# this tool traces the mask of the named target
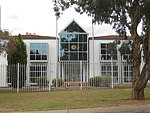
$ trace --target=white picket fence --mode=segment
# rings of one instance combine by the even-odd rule
[[[44,91],[61,90],[74,90],[93,89],[102,89],[106,88],[125,87],[131,87],[132,79],[132,66],[125,63],[123,63],[120,68],[115,62],[111,63],[112,62],[91,63],[92,64],[85,62],[60,62],[60,63],[42,64],[35,64],[25,65],[21,64],[13,65],[1,65],[0,68],[0,92],[17,92],[15,93],[22,92]]]

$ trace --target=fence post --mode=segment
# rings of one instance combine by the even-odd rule
[[[112,90],[114,88],[113,83],[114,85],[113,80],[113,57],[111,57],[111,72],[112,84]]]
[[[80,61],[80,90],[84,89],[83,88],[82,79],[82,61]]]
[[[49,80],[49,91],[51,91],[51,67],[49,63],[48,64],[48,74],[49,78],[48,76]]]
[[[19,93],[19,62],[17,65],[17,93]]]
[[[56,89],[58,86],[58,62],[56,62]]]

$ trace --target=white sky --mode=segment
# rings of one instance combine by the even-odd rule
[[[13,35],[18,35],[19,33],[24,34],[26,34],[26,32],[33,33],[38,34],[36,35],[55,36],[56,34],[56,19],[55,14],[53,10],[53,4],[52,0],[0,0],[1,10],[1,28],[4,29],[8,29],[11,33]],[[66,10],[61,16],[58,21],[58,32],[59,32],[65,27],[66,27],[71,20],[74,19],[79,23],[82,28],[84,28],[91,36],[91,28],[92,26],[91,21],[91,17],[87,17],[86,14],[82,15],[81,15],[76,12],[75,12],[73,8],[69,8],[71,9]],[[94,28],[94,34],[95,36],[110,35],[116,34],[110,25],[95,25]]]

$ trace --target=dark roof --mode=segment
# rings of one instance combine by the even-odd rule
[[[126,39],[128,37],[125,37],[117,35],[109,35],[105,36],[95,36],[94,39],[97,40],[105,40],[118,39]],[[91,39],[92,39],[92,37],[88,38]],[[128,38],[130,38],[129,36]]]
[[[97,36],[94,38],[98,38],[102,39],[100,38],[109,39],[116,39],[120,38],[118,39],[123,38],[121,36],[117,35],[109,35],[107,36]]]
[[[35,35],[21,35],[23,39],[55,39],[56,37],[49,36],[45,36]]]

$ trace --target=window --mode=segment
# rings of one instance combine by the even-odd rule
[[[100,59],[103,60],[110,60],[111,58],[111,57],[107,52],[108,47],[108,43],[101,43],[100,48],[101,52],[100,50],[101,55],[100,53]]]
[[[112,54],[108,53],[108,51],[111,47],[109,44],[111,43],[101,43],[100,46],[100,60],[111,60],[111,55]],[[117,50],[114,49],[112,50],[114,55],[113,56],[113,60],[117,60]]]
[[[124,83],[131,83],[132,81],[132,65],[125,65],[124,68]]]
[[[104,76],[111,76],[112,75],[111,72],[111,65],[110,62],[107,66],[107,63],[105,66],[105,63],[102,67],[101,65],[101,75]],[[113,66],[113,81],[114,83],[118,83],[118,66]]]
[[[87,50],[88,52],[87,45],[87,34],[74,33],[70,33],[70,34],[65,32],[61,34],[60,37],[60,55],[59,53],[60,60],[68,60],[72,61],[87,60]]]
[[[124,54],[122,57],[123,61],[124,60],[130,61],[132,58],[132,54]]]
[[[47,78],[47,65],[45,64],[32,64],[30,67],[30,75],[29,82],[32,83],[36,83],[37,78],[39,77],[43,77]]]
[[[69,26],[65,28],[63,32],[60,33],[59,54],[59,60],[62,61],[77,61],[82,60],[86,61],[87,60],[88,48],[87,44],[88,44],[87,36],[88,34],[74,21],[72,21],[72,22]]]
[[[48,44],[46,43],[31,43],[30,46],[30,60],[47,60],[48,56]]]

